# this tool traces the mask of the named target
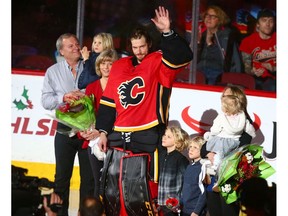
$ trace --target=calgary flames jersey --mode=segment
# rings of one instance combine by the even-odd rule
[[[139,131],[151,128],[161,123],[165,124],[168,122],[169,112],[169,101],[174,80],[177,73],[180,72],[181,68],[189,64],[192,57],[192,53],[188,45],[187,46],[191,53],[186,54],[182,59],[186,60],[185,62],[176,64],[171,63],[172,55],[166,55],[167,59],[163,58],[166,56],[160,51],[154,52],[149,54],[142,60],[141,64],[134,66],[135,57],[124,57],[113,63],[106,88],[100,101],[100,105],[97,120],[96,128],[111,132],[112,129],[121,132],[130,132]],[[174,62],[177,62],[177,57],[179,60],[179,56],[177,56]],[[177,51],[173,54],[177,55]]]

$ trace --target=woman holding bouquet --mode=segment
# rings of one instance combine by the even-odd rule
[[[216,180],[214,175],[211,176],[212,183],[208,186],[207,191],[207,207],[209,212],[211,216],[238,216],[239,212],[239,208],[235,203],[227,204],[226,203],[222,196],[217,192],[212,191],[212,188]],[[241,105],[241,107],[251,125],[253,122],[247,111],[247,99],[246,95],[243,90],[238,87],[234,85],[230,85],[226,87],[225,87],[222,93],[221,97],[223,97],[229,95],[233,95],[239,98],[239,101]],[[207,151],[206,147],[206,143],[202,146],[201,151],[201,157],[203,158],[207,158],[213,162],[214,158],[215,153],[213,152]],[[239,140],[240,142],[239,147],[247,144],[251,144],[252,138],[248,133],[244,132],[240,136]]]
[[[95,63],[96,73],[101,78],[91,83],[87,86],[85,94],[89,96],[92,95],[94,96],[94,103],[95,115],[97,112],[99,107],[100,99],[106,87],[113,62],[117,60],[118,56],[116,50],[110,49],[102,52],[97,58]],[[90,162],[94,178],[94,196],[99,198],[99,192],[101,172],[100,171],[103,166],[103,157],[100,161],[95,154],[96,150],[93,149],[97,147],[97,143],[91,141],[99,136],[99,132],[94,127],[94,129],[81,132],[80,135],[85,138],[87,143],[90,141],[88,149],[88,155]]]

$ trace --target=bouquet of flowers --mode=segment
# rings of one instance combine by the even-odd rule
[[[268,163],[262,158],[263,147],[256,144],[250,144],[241,147],[232,152],[227,156],[224,159],[219,168],[219,177],[217,183],[219,191],[224,198],[227,204],[229,204],[236,201],[238,197],[237,196],[236,191],[238,187],[243,181],[252,177],[260,177],[265,179],[275,173],[275,169]]]
[[[166,207],[172,211],[178,213],[179,216],[181,215],[181,209],[179,199],[174,196],[170,196],[172,197],[168,197],[168,198],[165,203],[166,203]]]
[[[89,96],[85,95],[85,96],[81,98],[70,103],[62,103],[56,108],[55,112],[56,120],[62,123],[71,128],[75,132],[90,129],[92,125],[94,125],[96,121],[94,110],[94,99],[93,95]]]

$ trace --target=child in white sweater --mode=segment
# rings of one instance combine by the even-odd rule
[[[215,153],[214,157],[214,161],[210,161],[213,163],[213,169],[217,170],[222,160],[228,153],[232,151],[238,147],[240,143],[239,139],[244,130],[247,133],[253,138],[256,136],[255,129],[246,117],[238,97],[233,95],[226,95],[221,98],[221,108],[224,113],[221,113],[214,119],[212,127],[210,128],[210,132],[206,132],[204,135],[204,139],[207,140],[206,150]]]

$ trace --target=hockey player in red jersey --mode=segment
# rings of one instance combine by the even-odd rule
[[[192,52],[186,40],[173,31],[170,27],[169,11],[161,6],[155,10],[156,16],[151,19],[161,34],[160,51],[150,52],[152,41],[147,32],[142,28],[136,28],[131,34],[130,38],[131,47],[134,55],[122,58],[113,63],[107,85],[100,102],[100,105],[97,117],[96,128],[100,131],[100,136],[98,144],[101,150],[107,153],[104,165],[101,182],[102,186],[102,194],[107,215],[155,215],[152,205],[153,194],[158,194],[153,191],[151,181],[157,185],[158,172],[157,161],[153,158],[161,146],[161,139],[167,125],[169,116],[169,101],[173,84],[176,74],[189,64],[193,57]]]

